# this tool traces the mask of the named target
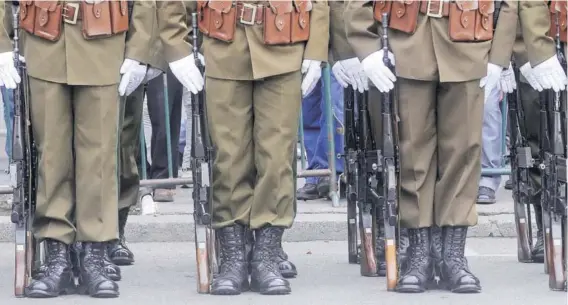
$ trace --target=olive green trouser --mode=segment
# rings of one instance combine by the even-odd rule
[[[528,83],[518,82],[519,95],[522,109],[524,116],[524,120],[519,122],[521,132],[522,132],[526,139],[531,150],[532,157],[538,160],[540,151],[539,147],[540,137],[540,101],[539,92],[533,89]],[[533,188],[536,192],[531,200],[531,202],[540,205],[541,171],[537,168],[532,168],[528,171]]]
[[[213,164],[212,191],[213,201],[213,222],[215,228],[220,228],[238,223],[256,230],[266,225],[291,227],[295,215],[294,204],[295,196],[293,168],[295,153],[294,149],[297,141],[298,122],[301,100],[301,72],[297,71],[290,73],[253,81],[227,80],[206,77],[206,98],[209,128],[216,155]]]
[[[434,226],[474,226],[477,222],[476,203],[481,166],[480,162],[482,121],[484,100],[484,91],[480,89],[478,80],[465,82],[445,83],[398,78],[396,83],[398,96],[397,105],[399,118],[400,181],[399,211],[401,226],[405,228],[420,228]],[[375,142],[380,148],[382,136],[380,93],[373,87],[369,94],[369,109]]]
[[[119,209],[128,208],[137,204],[138,196],[140,182],[140,177],[137,165],[138,152],[140,151],[140,132],[143,112],[144,92],[144,86],[141,85],[130,95],[126,99],[124,106],[122,120],[122,128],[120,136],[120,178],[119,180],[120,190],[118,206]]]
[[[84,242],[103,242],[117,239],[118,225],[117,209],[118,205],[118,184],[117,161],[120,108],[117,89],[117,85],[103,86],[74,86],[46,81],[30,77],[31,117],[34,138],[38,151],[37,204],[34,221],[34,235],[41,240],[47,238],[54,239],[69,244],[75,241]]]

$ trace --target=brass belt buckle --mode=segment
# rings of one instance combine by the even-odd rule
[[[75,25],[77,22],[79,10],[79,4],[77,3],[65,3],[63,7],[64,17],[63,19],[65,23]],[[69,20],[69,16],[67,15],[68,9],[69,11],[68,7],[69,7],[73,8],[72,12],[73,14],[71,18]]]
[[[242,3],[243,7],[240,14],[239,19],[240,23],[247,25],[254,25],[256,20],[257,7],[256,5],[252,5],[247,3]],[[249,9],[252,11],[250,20],[247,20],[243,19],[245,11],[245,9]]]
[[[428,17],[437,18],[441,18],[444,16],[442,15],[443,9],[443,4],[444,4],[443,0],[434,0],[439,3],[439,6],[437,12],[431,12],[431,3],[435,1],[430,0],[428,0],[427,5],[427,10],[426,14]]]

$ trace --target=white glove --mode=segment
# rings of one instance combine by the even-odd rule
[[[512,93],[517,87],[513,69],[512,70],[512,66],[510,63],[509,67],[501,72],[500,81],[501,90],[505,93]]]
[[[321,77],[321,61],[312,60],[304,59],[302,63],[301,69],[301,73],[304,74],[303,80],[301,85],[302,95],[304,97],[313,91],[317,83]]]
[[[128,96],[141,85],[144,80],[146,76],[147,70],[147,66],[142,64],[138,61],[126,58],[123,63],[120,69],[120,74],[122,75],[118,90],[120,96]]]
[[[6,89],[16,89],[16,85],[20,83],[21,79],[16,68],[15,69],[13,52],[4,52],[0,54],[0,86],[5,86]],[[23,60],[23,57],[20,57],[20,60]]]
[[[489,96],[489,95],[494,88],[499,87],[499,84],[503,68],[497,65],[490,63],[488,63],[487,68],[487,75],[480,80],[480,88],[484,88],[485,90],[485,96]],[[487,98],[483,99],[486,103],[487,99]]]
[[[373,53],[368,56],[361,62],[363,69],[365,73],[371,81],[377,88],[381,92],[387,92],[391,91],[394,87],[394,82],[396,81],[396,77],[393,73],[388,67],[384,65],[383,60],[383,49]],[[388,57],[392,65],[395,66],[395,61],[394,56],[389,50]]]
[[[355,57],[345,60],[339,61],[334,64],[332,68],[332,72],[337,80],[345,89],[348,85],[352,85],[354,90],[357,90],[361,93],[368,89],[368,79],[363,70],[359,59]]]
[[[174,75],[180,82],[187,89],[194,94],[196,94],[204,88],[204,79],[201,73],[195,64],[193,53],[188,56],[173,62],[169,63],[169,67]]]
[[[534,76],[540,85],[545,89],[551,89],[557,92],[564,90],[566,88],[567,78],[566,74],[563,69],[556,55],[555,55],[545,61],[534,67],[532,72]]]
[[[519,69],[521,74],[523,75],[531,87],[535,90],[539,92],[543,91],[544,90],[540,83],[538,81],[533,72],[533,70],[529,62],[525,64]]]
[[[163,71],[153,67],[149,67],[145,76],[143,83],[146,83],[155,78],[163,74]]]

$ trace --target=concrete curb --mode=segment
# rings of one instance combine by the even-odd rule
[[[182,215],[130,216],[126,231],[128,242],[185,242],[194,240],[193,216],[189,214]],[[343,241],[347,239],[346,214],[334,213],[326,213],[322,214],[298,214],[292,228],[286,232],[284,240],[290,242],[325,240],[332,241]],[[477,226],[471,228],[468,232],[468,237],[516,237],[514,219],[513,214],[501,214],[480,215]],[[8,216],[0,216],[0,242],[12,242],[14,237],[13,225]],[[533,222],[533,232],[536,232],[536,226]]]

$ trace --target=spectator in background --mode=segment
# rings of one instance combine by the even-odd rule
[[[186,141],[191,144],[192,129],[191,96],[190,92],[184,89],[183,100],[182,116],[181,123],[179,145],[179,161],[181,172],[180,176],[183,178],[191,178],[191,145],[186,145]],[[180,187],[185,188],[190,188],[185,184]]]
[[[502,136],[501,132],[502,126],[502,116],[500,104],[502,100],[503,94],[496,86],[486,97],[486,101],[484,107],[484,112],[482,132],[482,151],[481,158],[482,168],[499,168],[503,166],[502,161],[503,154],[502,147]],[[496,203],[496,194],[501,182],[501,175],[495,176],[483,176],[480,178],[477,202],[479,204],[492,204]]]
[[[152,127],[152,132],[150,148],[151,149],[150,156],[151,163],[148,172],[148,179],[162,179],[169,178],[166,133],[165,93],[164,80],[163,76],[155,78],[148,83],[147,88],[147,102],[148,112]],[[167,84],[169,119],[169,128],[171,136],[172,170],[173,179],[178,177],[179,160],[178,149],[180,133],[183,87],[168,67],[167,74]],[[175,187],[163,187],[154,189],[154,200],[157,202],[174,202]]]
[[[325,114],[325,94],[322,77],[318,82],[312,92],[305,96],[302,103],[302,108],[304,135],[304,144],[308,161],[308,169],[325,169],[329,168],[328,155],[329,152],[328,145],[327,122]],[[331,157],[335,158],[336,170],[338,177],[343,171],[343,162],[341,158],[337,158],[337,155],[343,151],[344,141],[343,135],[344,125],[343,121],[344,117],[343,111],[344,107],[343,102],[343,88],[338,82],[332,72],[331,74],[330,81],[331,101],[333,109],[333,124],[335,147],[333,155]],[[312,200],[327,197],[330,189],[330,176],[325,177],[308,177],[304,186],[297,190],[297,199],[302,200]]]
[[[2,86],[1,89],[3,103],[4,119],[7,132],[6,136],[5,151],[10,161],[11,161],[12,137],[12,132],[14,116],[14,99],[13,90],[7,89]],[[8,170],[9,172],[9,165]]]

